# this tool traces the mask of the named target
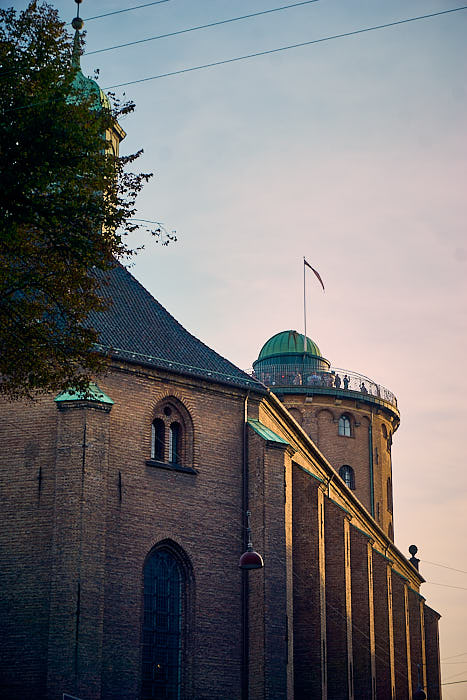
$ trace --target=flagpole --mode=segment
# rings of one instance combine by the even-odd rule
[[[303,284],[304,296],[303,300],[304,312],[304,352],[305,354],[307,349],[306,322],[306,273],[305,256],[303,256]]]

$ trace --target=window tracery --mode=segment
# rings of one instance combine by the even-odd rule
[[[152,466],[167,466],[164,468],[179,468],[192,471],[193,453],[193,429],[191,417],[184,405],[172,396],[157,405],[151,427],[151,458]]]

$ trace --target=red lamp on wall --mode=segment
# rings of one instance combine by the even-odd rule
[[[263,560],[260,554],[253,550],[253,547],[251,539],[251,533],[250,520],[251,512],[247,510],[247,530],[248,540],[247,549],[241,556],[239,562],[239,568],[246,570],[258,569],[263,568],[264,565]]]

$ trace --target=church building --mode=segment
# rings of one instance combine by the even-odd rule
[[[112,357],[108,371],[82,394],[42,395],[36,402],[1,402],[1,551],[2,563],[0,696],[6,700],[416,700],[441,698],[437,613],[425,603],[415,548],[409,560],[393,544],[391,445],[400,420],[396,396],[370,379],[332,366],[311,339],[289,329],[266,341],[249,374],[239,369],[186,331],[121,264],[115,264],[101,290],[112,303],[89,320],[99,334],[99,350]],[[123,132],[116,128],[112,138],[116,149]]]

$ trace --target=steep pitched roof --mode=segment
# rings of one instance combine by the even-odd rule
[[[224,358],[212,350],[183,328],[122,265],[118,264],[107,273],[98,273],[103,297],[111,302],[105,311],[91,314],[89,318],[91,326],[98,331],[100,340],[99,350],[110,352],[111,356],[142,365],[156,367],[187,375],[196,376],[225,384],[253,388],[261,392],[266,391],[262,385]]]

